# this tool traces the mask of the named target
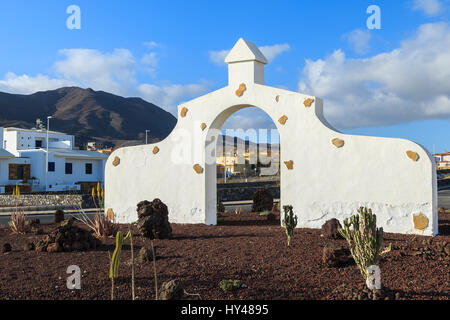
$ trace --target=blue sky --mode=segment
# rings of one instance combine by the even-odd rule
[[[325,115],[334,126],[347,133],[407,138],[422,144],[431,152],[450,151],[450,2],[446,0],[363,1],[190,1],[91,1],[71,0],[24,1],[17,0],[0,2],[0,34],[3,44],[0,54],[0,91],[25,94],[67,85],[77,85],[127,96],[139,96],[175,114],[176,104],[227,85],[227,68],[217,60],[223,50],[229,50],[241,36],[266,49],[265,53],[272,56],[266,68],[266,84],[323,97]],[[273,123],[260,111],[248,109],[238,113],[226,123],[226,127],[273,127]],[[73,4],[81,8],[81,30],[70,30],[66,27],[67,7]],[[366,25],[368,5],[378,5],[381,10],[381,30],[369,30]]]

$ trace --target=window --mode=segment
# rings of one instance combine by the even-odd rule
[[[48,171],[50,172],[54,172],[55,170],[55,162],[48,162]]]
[[[86,163],[85,166],[85,173],[88,174],[92,174],[92,163]]]
[[[17,178],[18,180],[22,180],[24,177],[24,173],[23,166],[17,166]]]
[[[65,174],[72,174],[72,163],[65,163]]]
[[[35,140],[35,147],[38,148],[42,148],[42,140]]]

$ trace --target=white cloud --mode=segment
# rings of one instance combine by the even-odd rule
[[[151,49],[155,48],[156,47],[160,46],[160,44],[154,41],[146,41],[148,42],[143,42],[143,45]]]
[[[439,14],[442,10],[442,5],[440,1],[438,0],[414,0],[413,5],[413,10],[418,11],[422,11],[428,16],[435,16]]]
[[[189,99],[203,94],[207,92],[208,88],[206,83],[202,83],[198,84],[189,84],[185,85],[173,84],[168,84],[160,86],[152,84],[143,84],[139,85],[138,90],[139,95],[143,97],[144,99],[153,103],[167,110],[176,114],[176,103],[177,103],[184,99]]]
[[[225,62],[224,61],[230,50],[222,50],[218,51],[210,51],[209,54],[210,60],[216,64],[221,65],[225,64]]]
[[[290,48],[289,44],[274,44],[276,45],[265,46],[259,47],[260,50],[269,62],[272,62],[276,57],[282,53],[290,50]]]
[[[344,35],[343,34],[343,38],[347,40],[349,44],[352,48],[357,54],[366,54],[370,49],[370,44],[371,34],[369,30],[356,29]]]
[[[58,52],[63,57],[52,65],[53,76],[39,74],[34,76],[24,74],[20,76],[10,72],[5,75],[4,79],[0,79],[0,91],[5,92],[23,94],[30,94],[38,91],[51,90],[66,86],[90,87],[95,90],[101,90],[124,96],[140,96],[148,101],[176,114],[175,105],[182,100],[206,93],[209,84],[205,82],[194,84],[170,84],[158,85],[138,82],[135,76],[142,64],[149,71],[154,71],[159,63],[156,53],[152,52],[143,55],[140,61],[141,65],[137,64],[135,58],[129,50],[123,49],[116,49],[109,53],[103,53],[97,50],[87,49],[63,49]]]
[[[315,95],[324,99],[324,114],[330,122],[340,128],[346,128],[392,124],[424,119],[450,118],[450,49],[450,26],[445,23],[435,23],[420,26],[414,38],[402,42],[399,48],[364,59],[347,59],[343,51],[337,50],[327,58],[314,61],[307,60],[299,84],[299,91]]]
[[[158,64],[158,60],[159,60],[156,53],[154,52],[150,52],[146,54],[141,58],[141,62],[144,66],[145,71],[151,74],[154,74],[156,70],[156,68]]]
[[[250,107],[241,110],[234,114],[229,117],[224,124],[222,128],[231,129],[241,129],[245,130],[252,129],[275,129],[276,127],[272,119],[265,112],[258,108],[254,107]]]
[[[0,81],[0,91],[4,92],[26,94],[31,94],[40,91],[50,90],[61,87],[68,86],[76,85],[75,82],[69,80],[63,79],[52,79],[47,76],[40,74],[34,77],[27,75],[22,75],[20,76],[10,72],[6,74],[4,79]]]
[[[63,49],[58,52],[65,58],[55,63],[54,68],[57,74],[62,75],[64,79],[72,80],[84,87],[90,87],[96,90],[103,90],[119,94],[125,94],[130,84],[135,83],[135,59],[129,50],[125,49],[116,49],[111,53],[102,53],[97,50],[87,49]]]
[[[276,45],[265,46],[259,47],[260,51],[262,52],[269,62],[273,61],[276,57],[282,53],[290,50],[290,48],[289,44],[274,44]],[[226,56],[227,56],[231,49],[229,50],[209,51],[209,57],[212,62],[219,65],[224,65],[225,63],[224,61]]]

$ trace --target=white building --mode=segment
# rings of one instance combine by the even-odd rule
[[[450,168],[450,152],[446,152],[442,153],[438,153],[433,155],[435,157],[438,169],[446,169]]]
[[[52,131],[48,131],[48,149],[47,145],[47,130],[25,129],[10,127],[2,130],[3,150],[14,157],[8,159],[8,181],[0,180],[1,185],[32,184],[32,191],[54,191],[77,190],[84,186],[89,186],[98,182],[104,183],[104,167],[107,156],[101,153],[93,151],[78,150],[74,148],[74,136]],[[3,175],[2,165],[0,169]]]
[[[29,170],[30,160],[25,158],[16,157],[11,153],[4,149],[2,144],[0,147],[0,193],[5,193],[5,187],[9,185],[13,186],[17,183],[23,182],[22,181],[24,174],[26,175],[28,170]],[[3,142],[3,129],[4,128],[0,127],[0,141]],[[14,168],[11,171],[10,168]],[[22,177],[19,179],[15,178]]]

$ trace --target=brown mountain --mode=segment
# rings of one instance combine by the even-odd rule
[[[54,116],[50,123],[50,130],[60,131],[75,135],[77,145],[90,141],[96,141],[118,145],[142,143],[145,139],[145,130],[150,130],[148,135],[149,141],[157,141],[166,137],[172,130],[177,122],[175,117],[157,106],[140,98],[126,98],[102,91],[97,91],[75,87],[65,87],[55,90],[39,92],[28,95],[11,94],[0,92],[0,126],[11,127],[31,128],[36,126],[36,119],[41,119],[44,124],[48,115]]]

